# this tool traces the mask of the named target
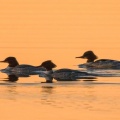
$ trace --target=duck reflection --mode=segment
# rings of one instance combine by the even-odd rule
[[[54,87],[52,86],[42,86],[42,92],[52,94],[50,93],[54,93],[53,92]]]
[[[30,75],[28,74],[18,74],[8,73],[4,73],[9,77],[5,78],[5,80],[3,81],[10,82],[15,82],[19,80],[19,77],[30,77]]]
[[[6,78],[7,80],[5,81],[14,82],[18,81],[18,77],[15,75],[8,75],[8,78]]]
[[[40,76],[38,77],[41,77],[45,79],[45,82],[40,82],[43,83],[53,83],[54,79],[56,81],[77,81],[83,79],[87,81],[87,80],[92,81],[96,80],[96,77],[70,77],[72,76],[66,77],[59,77],[61,76],[57,77],[53,77],[52,74],[48,74],[42,73],[38,75]],[[13,74],[7,74],[7,78],[4,78],[6,79],[2,81],[11,82],[17,82],[18,81],[20,77],[29,77],[32,75],[28,74],[15,74],[11,73]]]

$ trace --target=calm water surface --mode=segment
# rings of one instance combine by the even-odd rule
[[[59,81],[54,80],[54,83],[40,83],[46,79],[41,78],[37,75],[32,76],[28,77],[19,77],[17,82],[8,82],[7,80],[8,76],[4,73],[0,73],[0,107],[1,105],[0,114],[1,112],[0,118],[3,120],[22,120],[20,119],[27,120],[41,120],[39,119],[48,120],[62,120],[60,119],[67,120],[95,120],[93,119],[100,120],[114,120],[112,119],[119,120],[120,118],[120,79],[119,75],[120,71],[109,71],[107,72],[116,76],[111,78],[108,74],[108,77],[99,77],[93,81],[91,80],[83,79],[76,81],[69,82]],[[60,60],[63,54],[57,54],[61,51],[55,52],[56,49],[49,49],[50,56],[43,52],[45,50],[35,49],[21,49],[12,49],[7,49],[7,51],[2,50],[4,54],[0,58],[2,60],[7,56],[11,55],[16,57],[21,64],[26,63],[36,65],[40,64],[43,61],[48,58],[49,60],[51,56],[51,59],[59,66],[56,68],[63,68],[63,66],[74,69],[78,69],[76,65],[84,61],[79,60],[79,61],[74,58],[78,50],[79,49],[73,50],[62,50],[61,53],[65,51],[66,53],[72,51],[72,55],[64,58],[66,60]],[[97,71],[97,73],[101,73],[103,76],[107,71]],[[1,63],[1,69],[8,65]],[[88,71],[93,73],[96,71]],[[39,55],[37,55],[39,51]]]
[[[120,60],[120,0],[1,0],[0,3],[0,61],[9,56],[13,56],[16,57],[20,64],[29,64],[37,66],[46,60],[52,60],[57,65],[56,69],[65,68],[78,69],[77,65],[85,63],[86,59],[75,59],[76,56],[81,56],[86,50],[93,50],[96,55],[101,58]],[[120,120],[120,71],[109,71],[87,71],[90,72],[102,75],[93,81],[89,79],[82,79],[77,81],[67,82],[59,82],[54,79],[54,83],[40,83],[46,79],[38,77],[38,75],[27,77],[21,77],[15,82],[7,82],[8,77],[6,74],[0,73],[0,120]],[[8,65],[5,63],[0,63],[0,69],[4,68]]]

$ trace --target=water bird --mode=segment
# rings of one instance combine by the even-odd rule
[[[82,56],[78,57],[75,58],[80,58],[87,59],[87,63],[78,65],[80,68],[89,68],[92,69],[90,68],[97,69],[120,69],[120,61],[108,59],[103,59],[95,60],[99,58],[94,54],[94,52],[90,50],[91,51],[86,51]]]
[[[33,71],[38,71],[43,70],[44,72],[45,68],[41,67],[38,67],[26,64],[22,64],[20,65],[15,57],[9,57],[5,58],[2,62],[1,60],[0,62],[7,63],[8,63],[8,64],[7,68],[3,69],[0,70],[1,72],[6,73],[10,73],[8,72],[13,73],[19,73],[17,74],[22,73],[26,74],[24,73],[29,74],[37,74]]]
[[[92,79],[96,77],[92,77],[94,76],[86,72],[82,72],[77,70],[67,69],[69,68],[64,68],[56,70],[53,70],[53,68],[57,67],[56,64],[55,64],[50,60],[48,60],[43,62],[42,63],[40,66],[37,67],[43,67],[47,70],[45,71],[41,71],[39,74],[40,77],[43,76],[46,78],[46,82],[51,83],[53,79],[53,78],[58,81],[71,81],[76,80],[81,78],[82,79],[86,79],[84,78]]]

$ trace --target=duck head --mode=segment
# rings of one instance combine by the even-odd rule
[[[80,58],[87,59],[87,62],[94,62],[94,60],[98,58],[93,52],[94,51],[86,51],[82,56],[78,57],[75,58]]]
[[[1,61],[0,62],[8,63],[9,65],[7,66],[11,67],[14,67],[18,65],[19,65],[19,64],[15,57],[7,57],[5,60]]]
[[[47,71],[53,70],[51,69],[56,67],[56,65],[50,60],[46,60],[48,61],[44,61],[39,67],[43,67],[46,68]]]

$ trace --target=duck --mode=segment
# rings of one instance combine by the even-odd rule
[[[19,64],[19,63],[15,57],[11,56],[6,58],[2,61],[0,61],[0,62],[7,63],[8,63],[8,65],[5,69],[1,69],[0,71],[3,73],[12,73],[10,74],[14,73],[19,74],[25,73],[23,74],[37,74],[33,71],[37,71],[44,70],[42,71],[47,70],[45,68],[41,67],[42,68],[39,67],[26,64]]]
[[[81,68],[96,69],[120,69],[120,61],[116,60],[108,59],[98,59],[98,58],[93,51],[90,50],[85,52],[84,53],[82,56],[76,57],[77,58],[87,59],[87,62],[84,64],[80,64],[78,65],[80,69]],[[96,60],[97,59],[99,60]]]
[[[72,81],[77,80],[83,78],[83,79],[86,78],[91,79],[95,78],[93,75],[86,72],[78,71],[80,70],[75,70],[67,68],[65,68],[54,70],[52,70],[58,66],[50,60],[49,60],[42,62],[40,66],[37,67],[42,67],[46,69],[46,71],[40,71],[39,74],[40,78],[42,76],[43,78],[43,75],[46,79],[47,84],[48,83],[52,83],[53,82],[53,78],[58,81]]]

